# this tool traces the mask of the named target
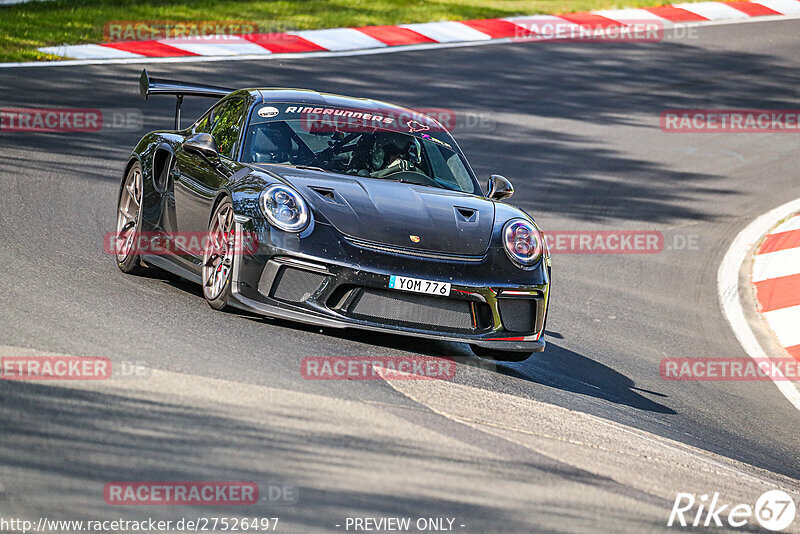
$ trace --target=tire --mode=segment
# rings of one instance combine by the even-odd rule
[[[121,271],[127,274],[138,274],[145,270],[140,257],[136,252],[136,244],[141,231],[142,213],[141,207],[143,196],[143,179],[141,165],[137,160],[131,167],[126,176],[119,193],[117,208],[117,226],[114,244],[115,250],[115,258],[117,265]]]
[[[519,362],[526,360],[533,354],[533,351],[520,351],[522,352],[512,351],[497,350],[475,345],[469,345],[472,351],[477,356],[498,361]]]
[[[222,310],[228,307],[231,296],[231,281],[235,248],[235,228],[234,213],[230,199],[226,198],[218,204],[209,222],[208,231],[208,242],[203,256],[202,279],[203,294],[209,305],[216,310]]]

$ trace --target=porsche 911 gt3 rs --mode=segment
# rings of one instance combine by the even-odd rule
[[[534,220],[525,212],[500,201],[514,193],[510,181],[492,174],[485,194],[457,143],[438,121],[406,108],[377,101],[295,89],[231,89],[151,78],[144,70],[139,83],[142,97],[161,94],[177,96],[175,129],[148,133],[139,142],[128,161],[119,190],[115,250],[116,263],[125,273],[153,265],[202,284],[204,297],[216,310],[231,306],[268,316],[335,328],[356,328],[468,343],[478,355],[517,361],[545,348],[543,337],[549,301],[551,262],[547,242]],[[185,95],[216,98],[214,105],[188,128],[180,126],[180,106]],[[157,235],[173,254],[158,254],[136,245],[141,235]],[[202,249],[187,246],[186,234],[209,237]]]

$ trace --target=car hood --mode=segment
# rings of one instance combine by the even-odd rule
[[[465,255],[483,255],[488,248],[492,232],[495,213],[494,203],[484,198],[464,193],[382,179],[335,174],[291,168],[276,170],[271,166],[270,171],[279,175],[313,203],[314,207],[340,232],[350,237],[374,243],[411,249]]]

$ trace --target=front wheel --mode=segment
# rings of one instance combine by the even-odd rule
[[[117,225],[114,243],[116,263],[121,270],[128,274],[135,274],[142,271],[140,256],[137,253],[139,236],[141,231],[143,190],[142,169],[138,161],[131,166],[126,176],[118,197],[117,218]]]
[[[475,355],[480,357],[498,361],[519,362],[526,360],[533,354],[533,351],[521,351],[523,352],[498,350],[475,345],[470,345],[471,349]]]
[[[231,296],[231,283],[235,245],[235,228],[234,213],[230,199],[225,199],[217,206],[209,223],[208,237],[204,252],[202,275],[202,281],[204,297],[212,308],[221,310],[227,307]]]

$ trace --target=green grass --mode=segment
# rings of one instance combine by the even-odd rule
[[[103,29],[108,21],[162,20],[177,21],[252,21],[273,31],[309,29],[501,17],[536,14],[554,14],[589,10],[660,5],[662,0],[563,0],[233,0],[59,0],[52,2],[38,2],[0,8],[0,61],[25,61],[59,59],[37,51],[38,47],[66,44],[99,43],[104,41]]]

